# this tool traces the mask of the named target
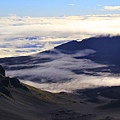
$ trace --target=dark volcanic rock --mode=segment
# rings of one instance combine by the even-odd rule
[[[12,87],[24,89],[23,90],[29,91],[29,89],[21,84],[19,80],[16,78],[5,77],[5,72],[4,68],[0,65],[0,92],[10,97],[12,97],[12,96],[8,88]]]
[[[21,85],[20,81],[16,78],[9,78],[9,79],[11,86],[17,87],[16,88],[21,86]]]
[[[23,86],[17,78],[9,78],[10,84],[12,86],[16,88],[20,88],[25,90],[28,91],[29,91],[29,90],[27,87]]]
[[[4,68],[0,65],[0,74],[4,76],[5,76],[5,72]]]
[[[6,87],[2,86],[1,88],[0,86],[0,92],[12,98],[12,96],[10,92]]]

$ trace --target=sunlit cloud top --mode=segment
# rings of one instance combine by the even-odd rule
[[[113,11],[118,10],[120,11],[120,6],[105,6],[104,8],[105,10],[109,10]]]
[[[110,34],[111,35],[116,35],[120,34],[120,16],[119,14],[116,14],[112,15],[98,15],[78,16],[74,16],[54,17],[21,17],[14,15],[6,17],[0,17],[0,52],[0,57],[14,56],[25,55],[42,51],[54,48],[56,46],[68,41],[75,40],[79,40],[79,41],[85,38],[91,37],[93,36],[106,35]]]
[[[67,4],[70,6],[74,6],[76,4]]]

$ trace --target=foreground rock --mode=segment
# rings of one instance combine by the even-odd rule
[[[120,90],[119,91],[119,87],[113,87],[93,89],[85,90],[79,90],[74,94],[66,93],[62,92],[57,94],[55,94],[37,89],[31,86],[26,85],[21,83],[17,78],[10,78],[5,76],[5,74],[1,74],[2,72],[0,74],[0,120],[119,120],[120,118],[119,112],[120,110],[119,101],[120,101],[116,94],[118,94]],[[111,97],[111,92],[113,97]]]
[[[24,90],[29,91],[27,87],[26,87],[22,84],[20,82],[17,78],[13,78],[7,77],[5,76],[5,72],[4,68],[0,65],[0,91],[1,93],[6,95],[10,97],[12,97],[12,96],[8,88],[12,88],[12,87],[16,88],[20,88]]]

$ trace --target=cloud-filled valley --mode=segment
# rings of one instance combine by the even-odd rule
[[[112,73],[92,70],[92,69],[96,69],[107,68],[107,65],[96,63],[92,61],[89,59],[76,59],[76,57],[84,57],[95,53],[95,51],[88,49],[77,52],[76,54],[64,54],[56,50],[52,50],[56,52],[56,54],[52,54],[43,53],[32,55],[28,60],[28,58],[22,61],[18,58],[17,60],[18,60],[15,64],[10,62],[10,64],[8,64],[4,62],[4,66],[7,66],[7,76],[16,77],[17,77],[22,80],[21,81],[25,83],[41,89],[53,92],[60,92],[62,91],[69,92],[73,91],[77,89],[89,88],[93,88],[99,86],[105,86],[120,85],[119,78],[120,77],[114,76],[113,77]],[[75,71],[80,71],[80,73],[76,73]],[[88,70],[91,69],[90,71]]]
[[[46,82],[52,80],[52,82],[63,81],[67,79],[73,78],[74,74],[73,72],[70,72],[75,69],[75,70],[79,69],[90,68],[100,67],[101,65],[92,62],[92,61],[85,59],[78,60],[73,57],[80,56],[78,57],[87,55],[91,53],[94,53],[94,51],[90,50],[83,50],[85,51],[80,51],[80,52],[71,56],[72,55],[68,55],[60,53],[54,55],[50,54],[46,54],[40,55],[42,54],[32,55],[33,56],[29,59],[26,60],[29,61],[25,64],[22,64],[22,62],[15,65],[13,62],[11,66],[10,64],[10,68],[19,68],[19,66],[28,66],[32,69],[24,69],[24,73],[23,70],[13,71],[8,72],[10,76],[10,72],[12,76],[27,76],[26,78],[29,80],[34,80],[35,82],[35,78],[39,79],[38,82],[41,81],[41,77],[42,78],[42,82]],[[44,81],[43,79],[44,77],[45,79]],[[44,59],[43,61],[41,60]],[[33,67],[30,66],[35,66]],[[46,61],[47,60],[49,61]]]

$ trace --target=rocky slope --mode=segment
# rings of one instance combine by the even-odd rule
[[[5,71],[1,65],[0,67],[0,116],[0,120],[118,120],[120,119],[120,115],[119,114],[120,108],[119,103],[120,105],[120,99],[119,95],[120,93],[120,87],[106,87],[91,89],[77,90],[73,92],[75,93],[65,93],[63,92],[54,94],[49,92],[44,91],[34,88],[34,87],[23,84],[16,78],[10,78],[5,76]]]

